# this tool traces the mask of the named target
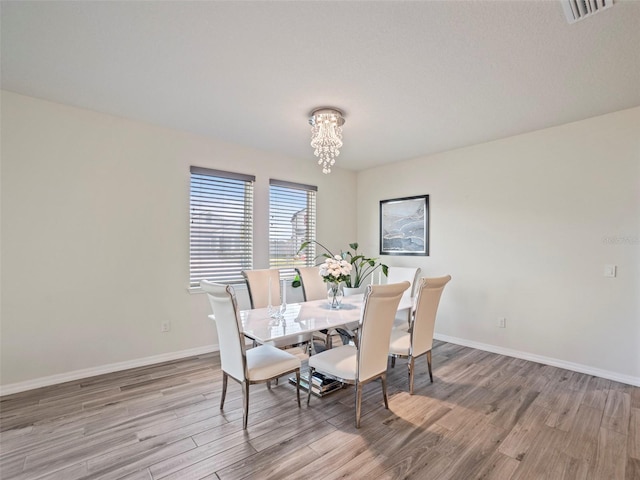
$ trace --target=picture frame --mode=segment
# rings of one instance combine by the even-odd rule
[[[380,201],[380,255],[414,255],[429,256],[429,195],[414,196]]]

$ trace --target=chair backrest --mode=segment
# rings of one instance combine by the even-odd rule
[[[215,320],[217,330],[222,370],[237,380],[243,381],[246,376],[246,354],[244,340],[241,330],[241,322],[237,306],[237,302],[233,287],[202,280],[200,284],[202,289],[207,293]]]
[[[327,297],[327,292],[328,288],[319,272],[319,267],[299,267],[295,269],[300,278],[302,286],[304,299],[306,301],[326,299]]]
[[[269,291],[271,298],[271,305],[280,305],[281,301],[281,295],[279,269],[257,269],[255,270],[246,270],[241,272],[244,277],[247,285],[251,307],[252,309],[259,308],[263,308],[269,306]]]
[[[404,281],[410,282],[410,288],[406,290],[403,296],[414,296],[416,291],[416,286],[418,277],[421,271],[420,267],[402,267],[390,266],[388,269],[387,284],[398,283]]]
[[[410,287],[408,280],[400,283],[381,285],[370,285],[366,288],[361,322],[358,346],[358,381],[365,381],[386,371],[391,331],[397,309],[403,293]]]
[[[430,278],[422,278],[417,288],[416,308],[411,331],[411,354],[415,356],[421,355],[432,349],[435,322],[438,306],[445,285],[451,280],[451,275],[442,277]]]

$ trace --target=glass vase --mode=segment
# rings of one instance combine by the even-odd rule
[[[329,307],[332,309],[340,309],[344,295],[343,288],[341,283],[329,282],[328,287],[327,295]]]

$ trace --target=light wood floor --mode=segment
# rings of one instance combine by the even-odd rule
[[[265,385],[252,386],[248,431],[242,431],[242,402],[239,385],[231,381],[224,413],[219,410],[221,379],[218,355],[210,355],[115,373],[4,397],[1,402],[1,443],[0,478],[5,479],[146,479],[325,479],[348,478],[384,479],[399,478],[432,479],[552,479],[640,480],[640,389],[608,380],[445,343],[437,342],[433,355],[435,383],[428,383],[424,358],[418,362],[416,392],[412,397],[407,394],[406,362],[400,360],[389,374],[390,411],[382,407],[379,382],[366,385],[361,429],[354,429],[353,387],[320,399],[313,396],[309,407],[296,408],[294,388],[284,380],[269,391]]]

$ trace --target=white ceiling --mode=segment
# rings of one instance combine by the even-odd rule
[[[383,2],[237,1],[57,2],[1,1],[1,83],[6,90],[179,129],[280,153],[305,161],[315,161],[309,142],[308,114],[316,106],[335,106],[345,111],[344,145],[337,164],[353,170],[492,140],[640,105],[640,1],[617,1],[612,8],[573,24],[568,24],[559,1],[389,1]]]

